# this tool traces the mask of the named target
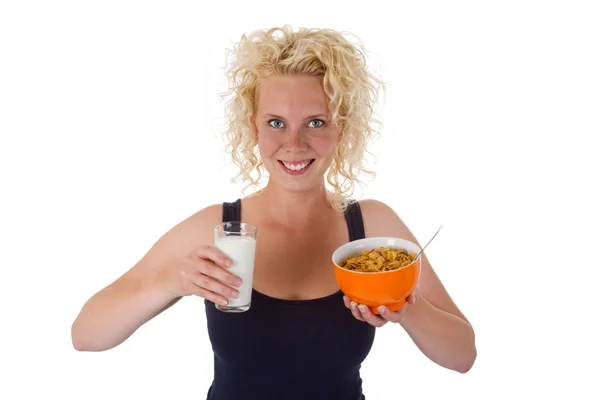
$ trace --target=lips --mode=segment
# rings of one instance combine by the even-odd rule
[[[282,166],[286,172],[293,174],[299,174],[304,172],[311,166],[315,159],[304,159],[306,160],[288,161],[279,160],[279,162]]]

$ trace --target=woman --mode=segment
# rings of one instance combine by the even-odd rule
[[[379,83],[366,66],[362,47],[351,44],[342,34],[329,30],[293,30],[286,26],[244,36],[230,54],[228,115],[230,123],[226,134],[233,160],[240,168],[240,177],[255,185],[267,170],[269,183],[263,189],[238,201],[208,206],[169,230],[133,268],[88,300],[71,328],[74,348],[86,351],[103,351],[122,343],[138,328],[185,296],[195,295],[205,298],[209,334],[214,352],[215,374],[208,399],[362,399],[360,366],[371,348],[376,328],[392,322],[401,325],[424,354],[439,365],[464,373],[472,367],[476,356],[473,329],[446,291],[425,256],[422,260],[422,275],[406,306],[396,313],[384,308],[379,316],[371,313],[367,308],[349,301],[338,288],[330,263],[332,251],[344,243],[367,236],[395,236],[417,241],[392,208],[376,200],[352,201],[351,194],[361,173],[368,173],[361,160],[373,135],[373,107]],[[230,260],[213,246],[213,226],[222,221],[240,220],[257,225],[260,230],[256,253],[251,310],[239,314],[223,313],[214,306],[236,297],[240,279],[228,271]]]

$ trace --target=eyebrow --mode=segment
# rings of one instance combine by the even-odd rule
[[[311,115],[305,118],[306,120],[311,119],[316,119],[318,118],[323,119],[327,119],[327,115],[325,114],[313,114],[315,115]],[[276,114],[275,114],[268,113],[263,116],[277,119],[285,120],[285,118]]]

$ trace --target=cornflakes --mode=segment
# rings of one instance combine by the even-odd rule
[[[401,249],[382,247],[374,248],[369,251],[363,250],[361,256],[349,257],[340,262],[340,267],[353,271],[362,272],[379,272],[395,270],[411,264],[416,257],[416,253],[408,253],[405,249]]]

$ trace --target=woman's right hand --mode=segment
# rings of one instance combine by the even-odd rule
[[[201,297],[218,304],[226,305],[229,298],[237,298],[239,292],[235,288],[240,287],[242,283],[241,278],[227,270],[232,264],[231,260],[214,246],[203,245],[194,249],[176,265],[168,268],[163,276],[168,287],[169,292],[176,297],[195,295]]]

